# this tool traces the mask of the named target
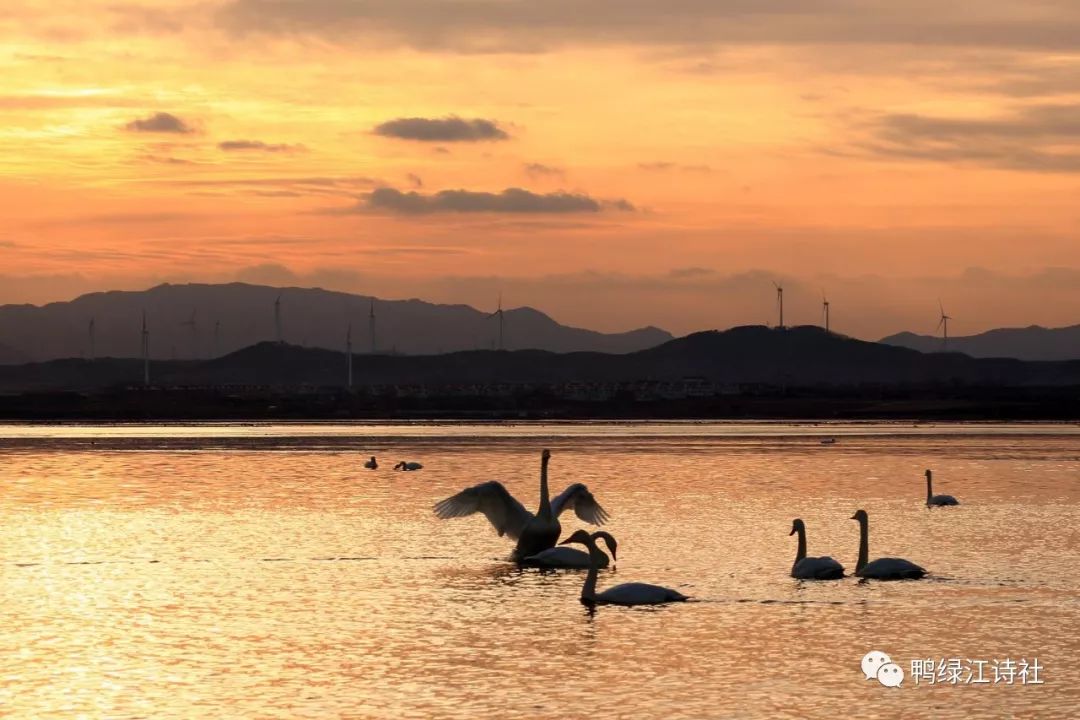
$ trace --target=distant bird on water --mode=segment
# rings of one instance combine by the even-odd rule
[[[423,465],[417,462],[401,461],[395,465],[393,469],[403,471],[414,471],[422,469]]]
[[[375,456],[371,456],[369,460],[364,463],[364,468],[374,470],[378,468],[378,464]]]
[[[602,553],[596,545],[596,537],[602,537],[608,533],[597,532],[591,535],[586,530],[578,530],[560,544],[577,543],[586,545],[589,551],[591,562],[588,574],[583,585],[580,598],[582,602],[588,605],[600,604],[633,605],[652,605],[686,601],[688,597],[674,590],[660,586],[642,583],[626,583],[609,588],[599,593],[595,592],[599,566],[599,558]],[[614,555],[614,537],[609,543]]]
[[[928,507],[943,506],[954,506],[959,505],[959,501],[953,496],[944,494],[934,495],[932,489],[932,470],[926,469],[925,474],[927,485],[927,491],[926,504]]]
[[[800,519],[795,519],[789,536],[798,533],[798,544],[796,558],[791,570],[791,576],[798,579],[813,580],[824,580],[839,579],[844,577],[844,568],[840,563],[831,557],[807,557],[806,544],[806,534],[804,522]]]
[[[585,484],[573,483],[553,500],[549,498],[548,479],[548,467],[551,454],[546,448],[542,453],[540,485],[540,504],[536,514],[531,513],[496,480],[475,485],[434,505],[434,513],[441,519],[467,516],[479,512],[484,514],[500,536],[507,535],[517,543],[512,557],[517,562],[555,546],[561,532],[558,516],[567,509],[573,508],[578,518],[595,525],[602,525],[608,518],[608,513],[599,505]]]

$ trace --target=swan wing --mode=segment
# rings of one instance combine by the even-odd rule
[[[857,574],[866,578],[886,580],[909,579],[920,579],[927,573],[925,569],[905,559],[886,557],[877,559],[869,563]]]
[[[839,579],[844,577],[844,568],[839,562],[830,557],[809,557],[803,559],[794,566],[791,573],[793,577],[800,579],[822,580],[831,579]]]
[[[640,583],[625,583],[605,590],[596,596],[597,602],[626,605],[638,605],[657,604],[688,600],[686,596],[674,590],[655,585]]]
[[[467,516],[479,512],[485,515],[500,536],[506,535],[515,540],[519,539],[524,529],[533,516],[523,505],[512,496],[500,482],[492,480],[466,489],[434,505],[434,513],[441,519]]]
[[[566,488],[563,492],[554,498],[551,503],[553,514],[557,517],[566,509],[573,508],[577,516],[582,520],[594,525],[603,525],[609,518],[608,513],[601,507],[584,483],[574,483]]]
[[[529,556],[523,559],[524,564],[538,567],[559,568],[571,568],[586,569],[590,567],[589,553],[573,548],[560,546],[558,547],[550,548],[534,555]],[[600,563],[600,567],[605,567],[609,564],[606,554]]]
[[[936,495],[931,498],[930,503],[931,505],[942,506],[954,506],[959,504],[958,500],[954,497],[950,495]]]

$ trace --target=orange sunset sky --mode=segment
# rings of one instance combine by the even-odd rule
[[[0,303],[54,301],[99,289],[141,289],[160,282],[240,280],[466,303],[491,310],[500,291],[507,306],[534,305],[566,323],[614,331],[652,323],[674,332],[775,321],[772,280],[785,283],[787,324],[820,322],[821,290],[829,293],[835,329],[869,339],[901,330],[934,332],[940,296],[958,336],[998,326],[1080,323],[1080,4],[1074,0],[955,2],[856,0],[590,0],[159,0],[4,0],[0,19]]]

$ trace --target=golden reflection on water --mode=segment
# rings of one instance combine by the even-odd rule
[[[724,433],[724,427],[560,426],[401,430],[376,426],[141,429],[0,428],[0,565],[3,593],[0,616],[0,717],[621,717],[826,717],[848,709],[861,718],[1074,717],[1080,701],[1076,664],[1080,642],[1080,436],[1069,428],[949,428],[938,434],[878,425],[855,433],[832,427],[840,442],[822,447],[813,426]],[[674,586],[699,602],[653,609],[600,608],[592,615],[577,602],[582,573],[519,570],[504,561],[511,547],[478,516],[438,522],[430,505],[467,484],[498,477],[530,508],[536,504],[539,448],[551,445],[553,486],[583,480],[614,517],[609,527],[621,542],[618,566],[601,574],[600,586],[637,580]],[[1045,667],[1042,686],[916,686],[888,689],[862,679],[858,661],[869,649],[885,650],[906,669],[911,658],[1038,658]],[[871,556],[900,555],[930,568],[934,578],[916,583],[800,583],[787,576],[795,550],[791,518],[806,520],[810,554],[830,554],[853,570],[858,538],[851,512],[861,506],[871,514]],[[935,490],[959,496],[961,508],[925,510],[922,470],[935,469]],[[420,460],[424,471],[400,474],[388,470],[399,458]],[[360,467],[371,452],[386,462],[375,474]]]

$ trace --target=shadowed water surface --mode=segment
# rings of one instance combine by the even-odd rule
[[[0,624],[0,715],[7,717],[529,717],[827,717],[846,710],[861,718],[1074,717],[1080,696],[1080,427],[1059,425],[604,424],[0,427]],[[540,448],[551,447],[553,489],[582,480],[613,515],[609,528],[620,540],[618,568],[601,573],[600,587],[629,580],[661,583],[695,597],[695,603],[647,609],[602,607],[591,615],[577,600],[583,573],[519,570],[505,561],[511,546],[479,516],[438,522],[430,505],[469,484],[497,477],[530,509],[536,506]],[[1040,659],[1042,685],[916,685],[909,676],[897,690],[863,679],[858,662],[868,650],[884,650],[906,670],[915,658]],[[831,554],[853,571],[858,539],[851,513],[861,506],[871,515],[871,556],[899,555],[931,569],[931,580],[900,583],[801,583],[788,577],[796,543],[788,534],[794,516],[807,522],[810,555]],[[925,509],[923,471],[935,470],[935,491],[957,495],[960,508]],[[391,472],[399,458],[425,463],[421,472]],[[375,473],[361,468],[371,453],[383,464]],[[564,534],[580,524],[564,515]]]

